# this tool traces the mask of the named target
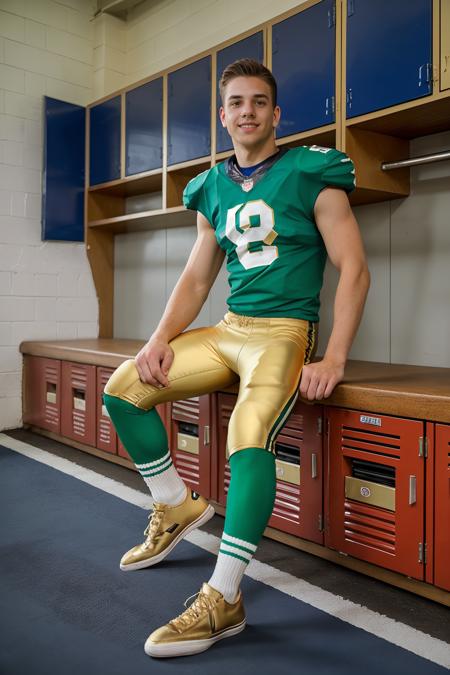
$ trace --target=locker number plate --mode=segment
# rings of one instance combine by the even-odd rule
[[[374,417],[362,415],[360,417],[360,422],[363,424],[368,424],[377,426],[381,427],[382,426],[382,422],[381,418]]]

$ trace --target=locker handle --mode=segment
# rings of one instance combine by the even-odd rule
[[[417,500],[416,481],[416,476],[410,476],[409,479],[409,505],[411,505],[415,504]]]
[[[205,427],[204,425],[204,444],[205,446],[209,445],[210,441],[210,428],[207,424]]]
[[[317,478],[318,473],[317,472],[317,455],[316,453],[312,453],[311,458],[311,477],[313,478]]]

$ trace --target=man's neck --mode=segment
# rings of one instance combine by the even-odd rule
[[[275,154],[278,150],[274,139],[270,139],[270,141],[265,143],[262,147],[254,147],[250,148],[239,146],[234,147],[237,162],[240,167],[250,167],[262,162],[269,157]]]

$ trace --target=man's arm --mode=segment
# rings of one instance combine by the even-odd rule
[[[330,260],[340,273],[340,277],[335,296],[333,329],[322,361],[304,366],[302,373],[300,388],[301,395],[310,400],[326,398],[330,396],[337,383],[343,380],[346,360],[359,325],[370,284],[370,276],[359,228],[350,206],[347,195],[342,189],[326,188],[318,196],[314,210],[316,224],[323,238]]]
[[[182,332],[198,315],[205,301],[222,265],[225,253],[218,245],[213,228],[202,214],[197,212],[197,238],[185,267],[169,298],[166,308],[157,328],[148,342],[136,357],[135,361],[141,380],[156,386],[168,386],[167,374],[173,359],[173,352],[168,343],[172,339]]]

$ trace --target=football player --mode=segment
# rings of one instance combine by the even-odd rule
[[[355,171],[350,157],[334,149],[316,146],[276,147],[275,130],[280,119],[276,83],[270,71],[256,61],[244,58],[228,66],[222,74],[220,119],[232,138],[235,155],[190,180],[184,192],[184,204],[197,212],[198,236],[184,270],[173,291],[157,329],[135,359],[127,360],[115,371],[105,387],[104,400],[118,434],[148,486],[155,501],[143,542],[125,553],[119,565],[125,572],[152,566],[162,561],[185,535],[211,518],[215,511],[202,496],[187,488],[172,463],[165,429],[155,409],[155,404],[206,394],[239,382],[239,395],[229,422],[227,443],[231,472],[223,534],[215,568],[185,611],[152,633],[145,643],[145,652],[154,657],[187,655],[204,651],[217,641],[243,631],[246,622],[240,583],[273,510],[276,481],[274,443],[300,392],[309,401],[326,399],[344,376],[345,363],[362,315],[370,282],[368,268],[359,229],[346,196],[355,188]],[[317,343],[320,296],[327,254],[340,274],[334,304],[334,324],[322,360],[311,362]],[[230,292],[227,313],[216,326],[185,331],[201,310],[226,256]]]

